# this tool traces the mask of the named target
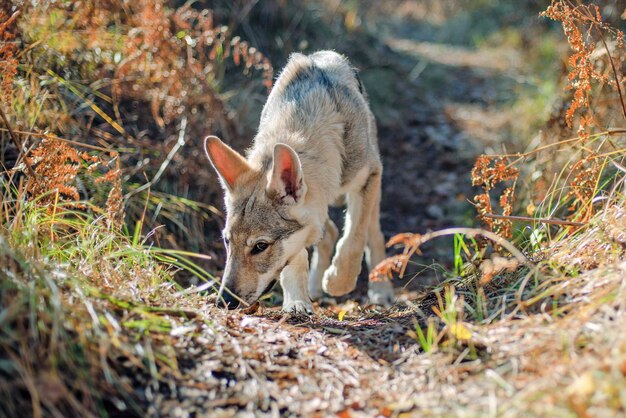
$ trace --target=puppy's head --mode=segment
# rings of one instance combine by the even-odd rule
[[[230,309],[238,306],[240,300],[246,303],[253,303],[273,286],[283,269],[294,256],[306,246],[310,231],[297,209],[302,205],[306,191],[300,160],[295,151],[285,144],[275,144],[271,163],[265,168],[252,168],[246,159],[216,137],[210,136],[205,139],[206,153],[213,167],[218,174],[224,190],[227,216],[223,237],[227,251],[227,259],[220,291],[221,298]]]

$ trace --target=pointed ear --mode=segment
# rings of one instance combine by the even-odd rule
[[[269,196],[285,204],[290,204],[299,203],[303,198],[306,192],[306,186],[303,179],[303,174],[300,160],[296,152],[290,146],[279,143],[274,146],[273,159],[273,163],[267,188],[267,192]]]
[[[224,143],[217,136],[209,136],[205,138],[205,151],[212,165],[219,176],[225,190],[230,191],[239,177],[251,169],[244,157]]]

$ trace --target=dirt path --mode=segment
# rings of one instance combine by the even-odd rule
[[[181,371],[185,376],[184,382],[177,382],[176,391],[157,395],[154,404],[161,414],[176,416],[175,410],[191,414],[216,414],[219,409],[226,416],[233,414],[256,416],[323,416],[347,410],[359,411],[367,417],[379,414],[394,401],[401,399],[408,400],[424,382],[424,375],[416,379],[414,364],[407,359],[415,354],[410,348],[414,343],[406,337],[408,312],[380,315],[372,313],[360,318],[347,316],[342,322],[331,318],[332,312],[319,312],[315,318],[285,318],[275,313],[259,313],[252,315],[234,314],[224,318],[219,313],[212,327],[205,327],[201,332],[207,336],[200,355],[194,355],[182,363]]]
[[[625,265],[594,272],[588,277],[571,278],[567,283],[573,303],[571,314],[549,321],[542,314],[511,321],[496,321],[491,326],[471,327],[471,343],[457,347],[442,347],[433,354],[422,354],[414,341],[406,335],[414,329],[411,319],[421,313],[417,306],[378,313],[374,311],[348,314],[338,321],[335,312],[319,309],[314,317],[285,317],[275,311],[260,310],[227,314],[212,307],[200,309],[200,313],[211,321],[194,320],[172,331],[180,337],[177,377],[169,381],[136,383],[149,388],[144,395],[150,403],[150,416],[239,416],[371,417],[376,416],[459,416],[474,417],[497,416],[571,416],[571,408],[577,409],[578,398],[597,392],[598,396],[591,410],[599,416],[616,416],[621,395],[614,389],[623,387],[626,343],[623,333],[612,331],[615,322],[626,320],[624,274]],[[612,302],[606,303],[606,292],[616,295]],[[570,346],[564,341],[580,341],[579,347]],[[431,302],[425,300],[420,307],[425,310]],[[556,337],[564,344],[553,344]]]

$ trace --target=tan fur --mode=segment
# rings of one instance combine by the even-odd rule
[[[227,220],[224,235],[229,241],[227,262],[222,285],[250,304],[280,275],[284,293],[284,310],[313,312],[308,293],[316,298],[321,296],[321,289],[333,296],[344,294],[354,289],[366,246],[368,267],[372,267],[384,258],[384,241],[378,221],[382,167],[377,146],[375,122],[355,72],[344,57],[331,51],[322,51],[309,56],[294,53],[277,81],[262,112],[258,133],[244,163],[238,158],[232,156],[231,149],[214,137],[207,138],[207,154],[222,181],[226,194]],[[343,233],[331,263],[332,248],[337,238],[337,231],[328,216],[328,207],[338,200],[347,202],[346,220]],[[394,292],[389,283],[371,284],[369,295],[374,303],[390,304]],[[308,290],[306,284],[308,271],[306,247],[315,246]]]

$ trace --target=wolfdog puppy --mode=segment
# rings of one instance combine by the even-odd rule
[[[382,166],[377,143],[376,125],[363,88],[356,72],[345,57],[332,51],[321,51],[311,55],[293,54],[278,78],[262,111],[258,132],[245,158],[213,135],[205,139],[206,154],[219,177],[224,190],[227,218],[223,236],[228,253],[220,294],[228,308],[236,307],[240,300],[250,304],[271,288],[279,276],[284,294],[283,311],[313,314],[311,299],[321,298],[323,291],[333,296],[346,294],[355,288],[364,253],[370,270],[385,257],[384,239],[379,223]],[[370,282],[368,295],[373,304],[392,304],[394,294],[390,282]],[[345,202],[347,207],[343,234],[333,251],[338,235],[338,229],[329,217],[328,208],[336,202]],[[310,272],[307,248],[312,246],[313,250]]]

